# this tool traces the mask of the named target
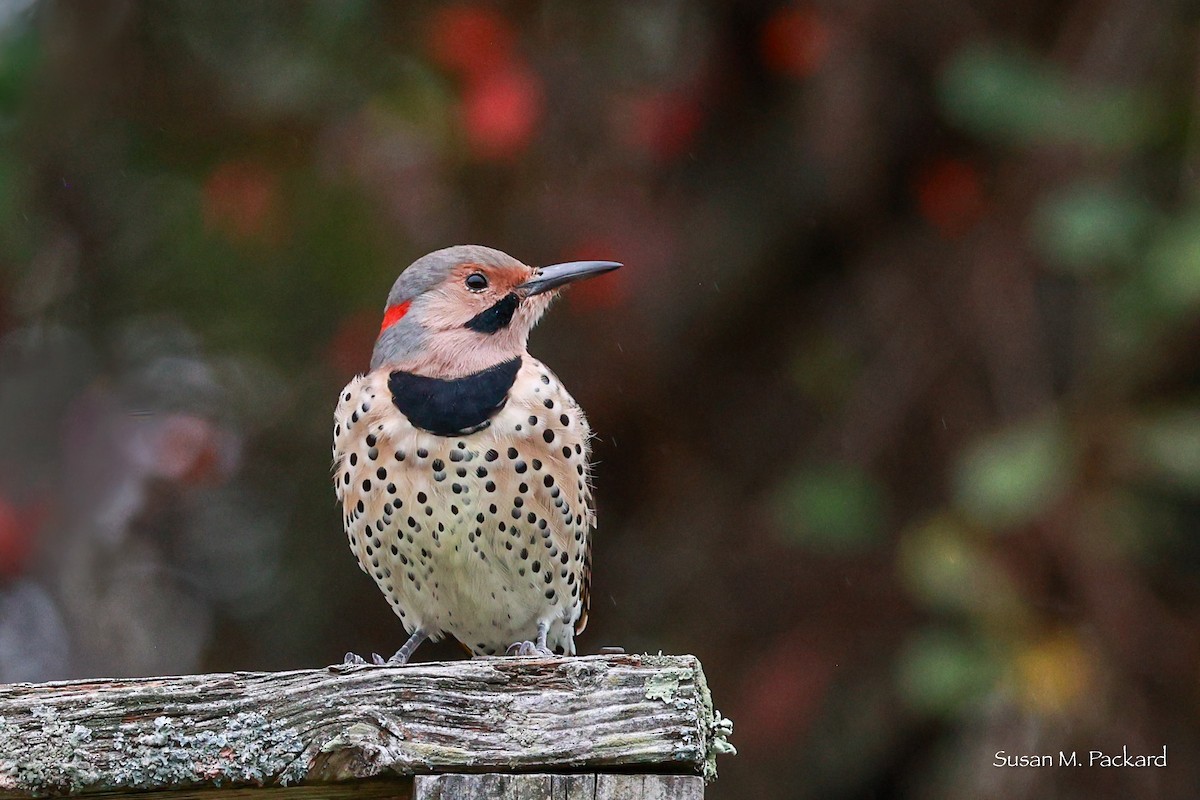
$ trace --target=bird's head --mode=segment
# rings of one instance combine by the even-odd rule
[[[616,262],[596,261],[570,262],[535,269],[498,250],[468,244],[439,250],[418,259],[402,272],[390,291],[379,337],[376,342],[371,363],[372,369],[388,366],[432,377],[452,378],[474,373],[525,353],[528,335],[562,285],[607,272],[622,266]]]

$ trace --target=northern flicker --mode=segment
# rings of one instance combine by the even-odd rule
[[[620,263],[601,261],[572,262],[534,269],[500,251],[480,246],[457,246],[426,254],[403,271],[391,289],[368,371],[345,386],[335,413],[333,474],[349,544],[364,572],[375,578],[410,637],[388,662],[375,654],[375,663],[405,664],[424,640],[452,635],[475,655],[575,653],[574,637],[587,623],[594,519],[589,472],[589,428],[583,412],[553,372],[527,352],[527,337],[562,285],[619,268]]]

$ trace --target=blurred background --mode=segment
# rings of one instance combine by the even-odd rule
[[[627,269],[574,288],[533,335],[532,350],[564,378],[596,428],[598,519],[592,621],[580,647],[698,654],[741,754],[723,758],[711,798],[1194,798],[1200,773],[1200,7],[1170,0],[697,2],[103,2],[0,1],[0,681],[312,667],[339,661],[344,651],[391,653],[405,638],[399,622],[346,548],[328,472],[333,408],[341,386],[366,366],[388,288],[400,270],[421,254],[453,243],[488,243],[534,265],[579,258],[620,259]],[[1167,744],[1168,769],[1000,769],[994,756],[1095,749],[1155,753]],[[461,657],[447,644],[419,658]]]

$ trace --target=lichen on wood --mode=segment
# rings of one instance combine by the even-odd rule
[[[211,786],[281,786],[442,772],[593,770],[639,768],[647,772],[681,772],[713,777],[716,752],[724,751],[724,729],[713,709],[699,661],[692,657],[618,655],[563,659],[497,658],[391,667],[355,666],[276,673],[242,673],[0,686],[0,798],[50,794]]]

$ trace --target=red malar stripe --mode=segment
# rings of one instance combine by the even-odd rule
[[[412,301],[406,301],[397,305],[388,307],[385,312],[381,326],[380,334],[399,321],[407,313]]]

